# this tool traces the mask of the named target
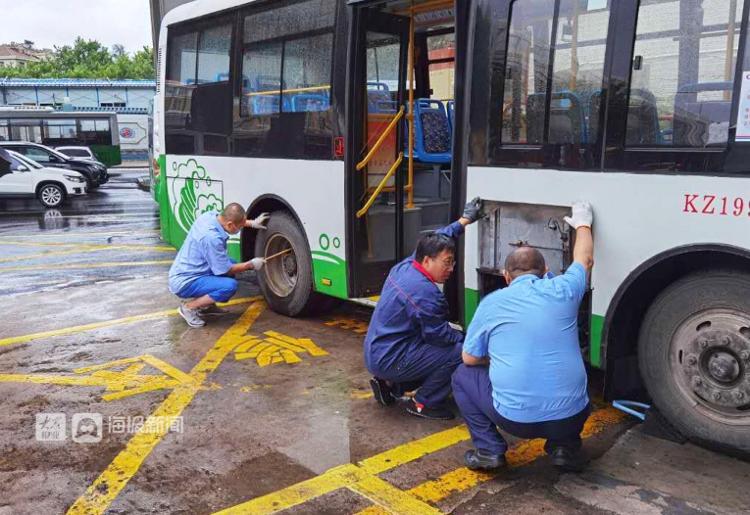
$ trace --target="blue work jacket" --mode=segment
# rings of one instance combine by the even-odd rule
[[[396,366],[401,359],[417,346],[426,345],[445,347],[453,346],[463,341],[463,333],[451,327],[448,322],[449,310],[445,297],[436,284],[429,279],[413,265],[416,256],[413,254],[392,268],[387,278],[370,322],[364,345],[365,364],[370,372],[376,375],[380,371],[388,370]],[[464,232],[464,227],[457,221],[435,232],[457,239]]]

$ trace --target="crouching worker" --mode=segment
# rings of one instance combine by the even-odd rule
[[[565,470],[578,471],[583,467],[580,432],[590,412],[586,373],[579,346],[577,316],[580,302],[586,290],[587,277],[593,264],[592,211],[588,203],[575,203],[571,216],[564,219],[576,230],[573,262],[564,274],[551,278],[543,278],[547,269],[543,256],[538,250],[530,247],[520,247],[507,256],[504,273],[507,287],[487,295],[480,304],[468,328],[463,350],[463,363],[452,376],[453,395],[469,429],[475,449],[465,453],[465,464],[472,469],[492,469],[505,465],[506,443],[496,427],[522,438],[545,438],[545,451],[552,456],[553,464]]]
[[[364,346],[365,362],[368,369],[375,377],[370,381],[375,398],[381,405],[390,405],[407,390],[418,388],[415,398],[409,400],[407,412],[420,417],[445,420],[452,419],[455,415],[443,405],[450,392],[451,374],[460,363],[463,334],[449,325],[449,311],[446,299],[438,286],[446,282],[454,269],[456,240],[464,231],[464,227],[476,221],[480,217],[481,203],[478,197],[467,204],[462,217],[457,221],[419,240],[415,253],[392,268],[385,282],[379,301],[371,319]]]
[[[243,263],[236,263],[227,255],[227,241],[230,234],[237,234],[243,228],[265,229],[264,224],[270,216],[264,213],[254,220],[247,220],[245,212],[241,205],[233,203],[226,206],[222,213],[212,211],[205,213],[196,219],[187,236],[170,269],[169,276],[169,290],[182,299],[193,299],[183,302],[179,308],[179,313],[191,327],[201,327],[206,324],[201,315],[225,312],[215,304],[228,301],[237,291],[238,283],[233,275],[249,270],[260,270],[266,261],[259,256]]]

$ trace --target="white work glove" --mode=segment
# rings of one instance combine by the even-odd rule
[[[576,201],[572,206],[572,216],[568,216],[564,217],[564,221],[573,228],[577,229],[581,227],[587,227],[591,228],[593,221],[593,212],[590,203],[585,201]]]
[[[264,225],[270,217],[270,213],[262,213],[257,217],[249,222],[251,228],[264,230],[268,228]]]
[[[262,269],[266,262],[267,261],[263,258],[259,257],[255,257],[250,260],[251,266],[252,264],[253,270],[258,271]]]

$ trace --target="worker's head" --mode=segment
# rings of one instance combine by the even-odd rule
[[[452,273],[455,263],[455,243],[453,239],[445,235],[435,233],[423,236],[418,242],[415,254],[415,258],[437,283],[442,284],[446,282]]]
[[[221,218],[220,222],[223,228],[230,234],[236,234],[244,227],[246,219],[246,214],[244,209],[239,203],[229,203],[224,209],[220,216]]]
[[[510,284],[513,280],[522,275],[531,274],[539,278],[543,277],[547,270],[546,264],[543,255],[538,249],[528,246],[520,246],[508,255],[505,261],[505,269],[503,273],[506,283]]]

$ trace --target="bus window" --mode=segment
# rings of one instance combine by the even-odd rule
[[[231,25],[225,25],[206,30],[201,33],[198,53],[197,84],[220,82],[227,82],[229,79],[229,72],[231,32]]]
[[[293,112],[326,111],[330,105],[330,88],[332,68],[331,64],[333,43],[333,35],[328,33],[323,35],[310,37],[287,42],[284,49],[282,105]]]
[[[75,119],[45,119],[43,122],[44,136],[45,140],[70,140],[75,141],[77,138],[77,131]]]
[[[583,3],[578,0],[559,0],[556,35],[551,35],[555,13],[555,2],[532,0],[518,0],[513,2],[506,69],[503,108],[503,128],[502,141],[506,143],[535,144],[593,144],[598,136],[598,119],[603,77],[604,59],[609,21],[609,9],[600,2]],[[551,84],[551,94],[547,94]]]
[[[277,42],[271,43],[260,43],[245,50],[243,57],[243,83],[242,116],[265,115],[279,113],[281,109],[280,95],[281,73],[282,43]]]
[[[0,120],[0,141],[8,141],[9,139],[9,134],[8,121],[6,120]]]
[[[727,146],[734,76],[743,1],[713,0],[707,3],[694,0],[655,0],[647,3],[642,2],[638,13],[627,124],[626,146],[667,146],[701,148],[712,146]]]

